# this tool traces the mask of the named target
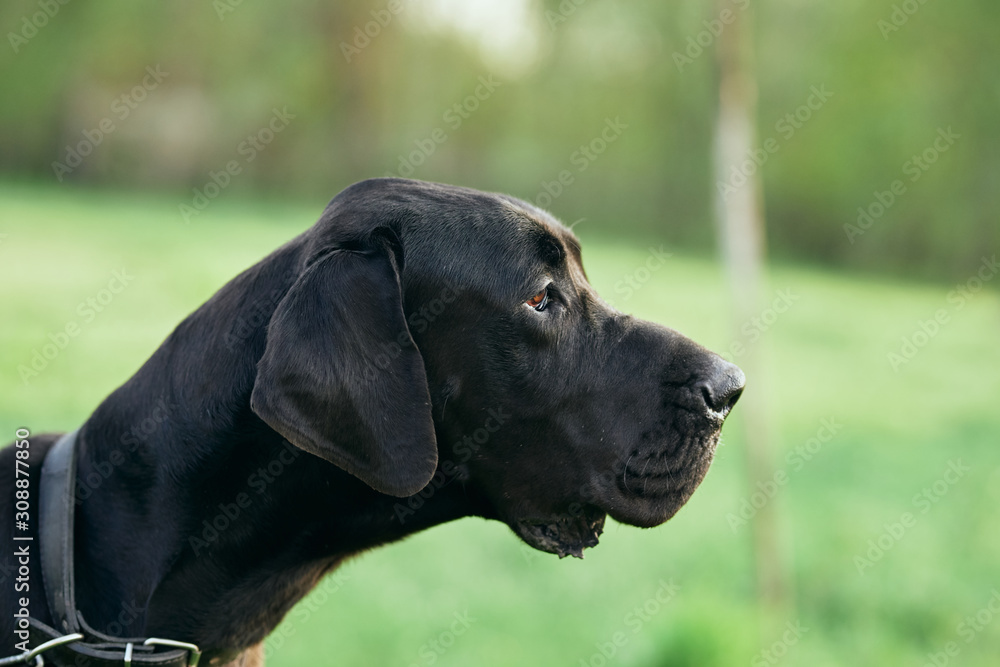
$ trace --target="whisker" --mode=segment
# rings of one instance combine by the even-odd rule
[[[626,491],[630,491],[627,485],[627,477],[628,465],[630,461],[634,454],[629,456],[626,462],[623,473],[623,483]]]

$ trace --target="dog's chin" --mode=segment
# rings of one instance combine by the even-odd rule
[[[658,526],[672,518],[689,500],[706,475],[713,459],[718,440],[716,433],[700,442],[698,448],[690,448],[680,461],[676,460],[629,466],[618,472],[613,486],[604,486],[605,502],[600,505],[616,521],[633,526],[647,528]]]
[[[606,516],[604,512],[592,507],[587,507],[579,512],[535,518],[524,518],[513,521],[510,525],[523,541],[538,550],[555,554],[562,558],[568,555],[583,559],[583,549],[597,545],[602,532]]]
[[[631,526],[643,528],[651,528],[661,525],[671,519],[683,506],[689,500],[691,493],[687,492],[653,500],[644,499],[626,498],[608,511],[609,516],[619,522]]]
[[[596,546],[607,516],[627,525],[645,528],[661,525],[673,517],[689,500],[708,472],[718,443],[719,431],[715,430],[699,437],[689,438],[672,448],[668,454],[659,448],[647,453],[636,450],[619,470],[607,475],[598,475],[592,487],[593,493],[582,510],[522,516],[507,522],[525,543],[537,549],[563,557],[571,555],[582,559],[584,548]],[[579,508],[582,500],[578,500],[569,506]]]

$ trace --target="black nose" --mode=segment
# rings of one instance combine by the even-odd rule
[[[717,357],[712,366],[694,386],[695,392],[700,394],[710,412],[725,417],[731,410],[741,395],[745,384],[745,376],[741,369],[735,365]]]

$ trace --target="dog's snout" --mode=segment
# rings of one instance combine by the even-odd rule
[[[745,385],[745,375],[739,367],[718,357],[710,369],[706,372],[705,376],[694,385],[695,392],[701,396],[710,412],[726,417],[738,400],[742,393]]]

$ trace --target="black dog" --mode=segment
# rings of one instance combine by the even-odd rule
[[[231,281],[178,326],[140,370],[101,404],[78,432],[77,448],[75,554],[77,607],[91,627],[119,637],[164,637],[198,644],[217,664],[262,641],[292,606],[345,557],[446,521],[472,515],[504,521],[529,545],[564,557],[596,545],[606,516],[645,528],[666,522],[688,499],[709,468],[723,421],[743,389],[742,371],[670,329],[624,315],[603,302],[586,281],[577,239],[545,211],[508,196],[400,179],[374,179],[351,186],[333,199],[316,225]],[[0,451],[0,540],[13,545],[15,447]],[[31,616],[52,625],[36,557],[29,562]],[[14,642],[9,609],[19,607],[10,575],[3,587],[2,658]],[[40,460],[57,436],[30,437],[31,488],[37,489]],[[419,503],[401,500],[428,489]]]

